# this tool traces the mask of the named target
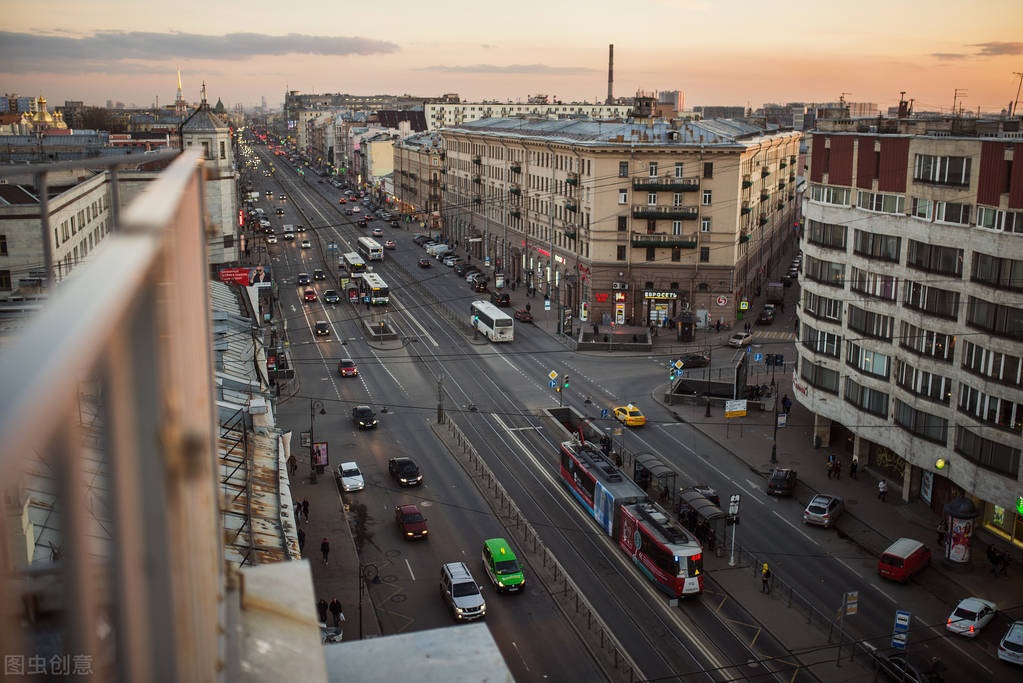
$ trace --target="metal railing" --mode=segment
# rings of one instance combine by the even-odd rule
[[[5,652],[25,659],[57,655],[70,670],[74,663],[96,680],[147,681],[214,680],[222,676],[228,629],[223,602],[225,587],[216,479],[216,455],[201,154],[184,152],[122,213],[119,228],[77,269],[74,286],[58,289],[0,355],[0,464],[8,516],[20,515],[24,524],[3,527],[3,602],[8,608],[0,622],[0,644]],[[76,167],[136,165],[137,158],[75,162]],[[49,559],[32,550],[44,530],[51,550]],[[27,168],[43,186],[52,167]]]

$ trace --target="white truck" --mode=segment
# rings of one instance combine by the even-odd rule
[[[426,248],[426,252],[430,255],[440,259],[445,255],[455,250],[450,245],[441,243],[439,244],[432,245]]]

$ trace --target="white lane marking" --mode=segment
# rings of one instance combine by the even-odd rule
[[[514,641],[511,642],[518,655],[522,664],[528,672],[530,671],[529,667],[526,661],[520,652],[517,643]]]
[[[420,331],[422,336],[426,337],[434,347],[439,347],[438,343],[426,330],[416,317],[412,315],[406,307],[398,305],[397,298],[392,295],[392,300],[396,301],[396,309],[405,315],[405,317],[415,325]]]
[[[776,511],[772,510],[772,513],[780,519],[786,524],[799,533],[814,544],[814,545],[818,545],[817,540],[811,537],[807,534],[801,529],[790,521],[781,515]]]
[[[720,476],[740,489],[760,504],[764,504],[764,501],[754,491],[758,486],[751,486],[752,490],[747,490],[741,482],[735,480],[717,467],[708,459],[701,457],[703,463],[710,468]],[[698,457],[701,456],[698,453],[682,441],[665,431],[665,434],[668,438]],[[640,441],[644,443],[651,452],[655,450],[640,439]],[[679,467],[681,473],[686,474],[685,470]]]
[[[405,563],[406,561],[407,568],[413,582],[417,581],[416,580],[414,573],[411,567],[411,565],[408,559],[406,558]]]
[[[875,590],[879,593],[885,597],[894,604],[897,604],[897,600],[880,588],[875,583],[871,582],[869,585]],[[845,564],[843,561],[842,563],[844,566]]]

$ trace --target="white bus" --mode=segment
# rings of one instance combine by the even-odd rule
[[[354,278],[361,277],[366,271],[366,264],[362,257],[356,251],[342,254],[339,265],[341,269],[347,272],[350,278]]]
[[[494,342],[511,342],[514,337],[514,319],[499,308],[487,301],[475,300],[470,304],[470,325]]]
[[[366,272],[360,279],[360,291],[364,300],[368,297],[370,302],[375,305],[387,304],[389,301],[389,290],[387,285],[379,274],[372,272]]]
[[[360,237],[357,241],[357,246],[359,254],[369,261],[379,260],[383,260],[384,256],[384,251],[382,245],[372,238],[366,237]]]

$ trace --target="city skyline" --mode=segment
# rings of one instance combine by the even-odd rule
[[[361,8],[356,18],[346,9],[327,5],[294,16],[280,16],[278,4],[265,1],[209,4],[182,0],[171,31],[162,18],[137,13],[125,0],[105,0],[84,4],[56,0],[43,25],[36,10],[10,5],[0,40],[2,90],[27,95],[44,94],[53,104],[74,99],[101,106],[108,99],[148,106],[156,100],[170,105],[176,92],[176,67],[181,67],[186,99],[197,102],[203,80],[211,98],[254,107],[264,95],[271,107],[279,107],[286,90],[432,96],[454,91],[466,100],[521,100],[539,92],[566,101],[603,101],[607,87],[607,45],[615,44],[615,96],[631,96],[637,91],[682,90],[688,106],[722,104],[759,106],[767,102],[852,100],[894,105],[904,89],[920,109],[950,111],[956,87],[967,91],[960,100],[967,111],[999,112],[1015,98],[1019,79],[1013,72],[1023,71],[1023,42],[1018,41],[1023,9],[1008,0],[983,0],[962,17],[951,3],[911,0],[896,7],[870,0],[856,16],[846,17],[829,8],[819,8],[809,30],[802,11],[773,9],[763,17],[760,4],[743,0],[712,4],[699,0],[657,0],[643,13],[622,14],[620,5],[603,0],[545,5],[531,1],[517,4],[514,14],[489,7],[423,6],[402,0],[383,8]],[[124,20],[113,29],[108,17]],[[955,25],[945,20],[955,10]]]

